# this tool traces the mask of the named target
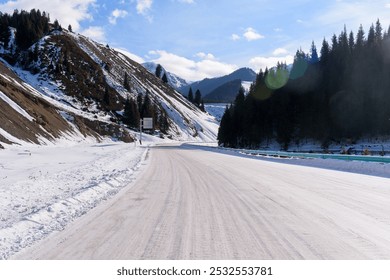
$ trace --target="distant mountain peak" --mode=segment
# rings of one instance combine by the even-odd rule
[[[185,96],[187,96],[190,88],[191,87],[194,92],[199,89],[201,93],[205,100],[209,100],[215,102],[226,102],[226,100],[230,101],[235,95],[233,94],[237,93],[240,87],[243,83],[247,84],[255,81],[256,77],[256,73],[252,69],[247,67],[242,67],[229,74],[221,77],[213,78],[206,78],[200,81],[195,82],[189,85],[179,88],[179,91]],[[211,97],[207,95],[212,93],[213,93]],[[226,96],[224,96],[224,92],[226,92]]]

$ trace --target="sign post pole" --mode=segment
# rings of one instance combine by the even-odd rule
[[[142,144],[142,129],[143,121],[144,120],[140,119],[140,139],[139,140],[141,146]]]

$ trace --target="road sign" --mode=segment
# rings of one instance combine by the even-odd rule
[[[143,118],[143,129],[153,129],[153,118]]]

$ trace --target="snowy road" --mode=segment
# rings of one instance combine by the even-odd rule
[[[25,259],[221,259],[390,259],[390,179],[251,159],[216,153],[194,146],[185,145],[181,147],[173,146],[159,146],[151,148],[147,165],[137,181],[124,189],[113,199],[99,206],[70,225],[63,231],[51,236],[36,246],[28,249],[15,257]]]

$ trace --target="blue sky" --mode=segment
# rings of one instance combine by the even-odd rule
[[[345,24],[348,30],[356,32],[360,24],[368,31],[370,25],[379,18],[386,31],[390,23],[390,0],[366,1],[335,0],[321,1],[295,0],[297,1],[253,0],[117,0],[112,1],[102,0],[13,0],[11,1],[0,1],[0,12],[11,12],[15,9],[29,10],[35,8],[49,12],[52,21],[57,18],[64,28],[71,24],[74,31],[84,34],[98,41],[129,52],[138,62],[149,61],[160,63],[168,70],[188,80],[195,80],[227,74],[240,67],[252,67],[257,73],[260,68],[271,67],[279,61],[291,63],[296,50],[301,47],[307,52],[313,39],[319,49],[324,37],[329,40],[334,33],[339,34]]]

